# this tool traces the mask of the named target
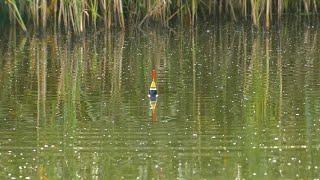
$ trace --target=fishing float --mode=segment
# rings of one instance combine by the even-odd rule
[[[157,92],[156,79],[156,72],[154,68],[152,71],[152,81],[148,92],[148,96],[150,99],[150,101],[156,101],[158,96]]]
[[[152,116],[152,121],[155,122],[157,121],[156,109],[157,105],[157,99],[158,95],[157,93],[156,76],[156,72],[154,68],[152,71],[152,81],[148,92],[148,96],[150,101],[150,108]]]

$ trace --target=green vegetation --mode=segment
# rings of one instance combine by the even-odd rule
[[[280,21],[284,13],[305,14],[315,14],[318,12],[320,0],[138,0],[43,0],[2,0],[0,3],[0,21],[9,22],[13,25],[17,24],[26,32],[29,24],[33,24],[35,29],[47,28],[47,24],[56,29],[62,28],[77,33],[85,31],[89,27],[95,29],[98,24],[106,28],[119,27],[123,29],[128,25],[132,25],[141,26],[150,23],[155,23],[167,26],[173,22],[194,26],[197,20],[210,21],[227,17],[234,21],[238,21],[242,19],[247,19],[251,20],[254,26],[259,27],[265,26],[268,30],[274,20]]]
[[[55,28],[62,27],[66,30],[78,33],[83,32],[87,27],[96,28],[98,23],[102,23],[104,27],[109,28],[113,26],[117,26],[124,29],[127,24],[141,26],[147,23],[154,22],[168,27],[170,22],[177,21],[181,24],[188,24],[193,26],[198,19],[210,21],[224,17],[228,17],[234,21],[241,19],[251,19],[253,25],[259,27],[263,25],[268,29],[274,20],[273,16],[277,16],[279,21],[284,13],[306,14],[317,13],[319,8],[320,0],[141,0],[137,1],[131,0],[26,0],[6,0],[0,2],[0,21],[10,22],[13,25],[18,24],[24,31],[28,31],[25,24],[32,24],[36,29],[45,28],[49,25]]]

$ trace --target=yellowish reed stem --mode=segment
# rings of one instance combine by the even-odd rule
[[[257,6],[256,8],[257,4],[255,0],[251,0],[251,7],[252,7],[251,11],[252,17],[253,25],[257,27],[258,25],[258,20],[257,17],[258,19],[257,10]]]
[[[278,11],[278,20],[280,20],[281,16],[282,18],[283,4],[283,0],[278,0],[278,9],[277,7]]]
[[[192,0],[192,16],[191,25],[194,26],[195,24],[196,16],[197,6],[197,2],[196,1],[198,0]]]
[[[265,14],[266,18],[266,29],[269,29],[270,27],[270,12],[271,4],[271,0],[266,0],[266,16]]]
[[[47,12],[47,0],[42,0],[41,10],[42,14],[41,12],[42,16],[42,28],[45,29],[46,29],[47,17],[46,18]]]

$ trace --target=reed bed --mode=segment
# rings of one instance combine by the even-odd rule
[[[71,32],[80,33],[89,28],[103,27],[108,29],[112,27],[119,27],[123,29],[127,26],[132,25],[139,27],[151,24],[159,24],[165,26],[169,26],[175,23],[186,25],[194,26],[198,20],[211,22],[218,19],[226,20],[226,17],[233,21],[246,20],[250,20],[254,26],[268,28],[276,21],[280,21],[284,14],[288,14],[309,15],[318,13],[320,0],[27,0],[2,0],[0,3],[0,20],[8,22],[13,25],[18,25],[25,31],[32,25],[37,29],[45,29],[49,26],[55,29],[64,29]]]

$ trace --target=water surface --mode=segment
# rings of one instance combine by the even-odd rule
[[[319,27],[286,26],[268,33],[228,24],[191,30],[153,31],[139,32],[89,33],[85,36],[78,38],[52,33],[42,37],[30,34],[26,36],[9,30],[0,40],[0,152],[0,178],[5,179],[38,179],[42,178],[55,179],[238,179],[293,179],[298,178],[311,179],[320,177],[320,41]],[[152,66],[156,68],[159,97],[155,108],[151,109],[147,94],[151,79]]]

